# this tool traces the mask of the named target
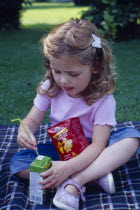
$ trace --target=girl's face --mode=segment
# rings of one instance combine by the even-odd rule
[[[70,58],[67,56],[62,56],[64,57],[55,58],[51,58],[50,61],[50,65],[54,79],[58,86],[60,86],[69,96],[73,98],[77,98],[81,97],[81,95],[80,93],[86,88],[90,81],[92,74],[93,74],[91,70],[90,66],[81,64],[81,63],[72,58]]]

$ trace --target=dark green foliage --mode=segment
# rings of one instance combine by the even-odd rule
[[[19,29],[19,28],[20,20],[19,22],[20,15],[20,11],[22,7],[22,1],[24,0],[0,0],[0,30],[2,29],[6,29],[10,30],[15,29]]]
[[[35,2],[51,2],[51,0],[35,0]]]
[[[92,5],[87,12],[83,12],[82,18],[86,19],[92,22],[99,28],[100,28],[102,34],[108,38],[111,38],[115,40],[125,40],[137,38],[140,38],[140,4],[139,0],[111,0],[94,0]]]
[[[92,4],[93,0],[74,0],[75,5],[78,6],[87,6],[91,4]]]

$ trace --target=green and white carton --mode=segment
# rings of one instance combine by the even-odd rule
[[[46,194],[46,190],[42,190],[40,189],[41,185],[37,183],[42,179],[44,178],[40,177],[40,173],[44,172],[45,171],[51,167],[51,158],[46,156],[38,155],[35,160],[31,163],[30,168],[30,201],[33,202],[40,204],[43,204],[45,199]]]

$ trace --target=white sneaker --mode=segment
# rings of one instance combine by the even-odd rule
[[[99,181],[97,182],[100,187],[107,193],[110,194],[114,194],[116,190],[115,191],[115,186],[113,177],[112,173],[110,173],[104,176],[97,180]]]

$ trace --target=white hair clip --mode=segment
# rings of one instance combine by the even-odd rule
[[[92,46],[96,48],[102,48],[101,43],[101,39],[95,35],[93,34],[92,33],[92,38],[95,40],[92,42]]]

